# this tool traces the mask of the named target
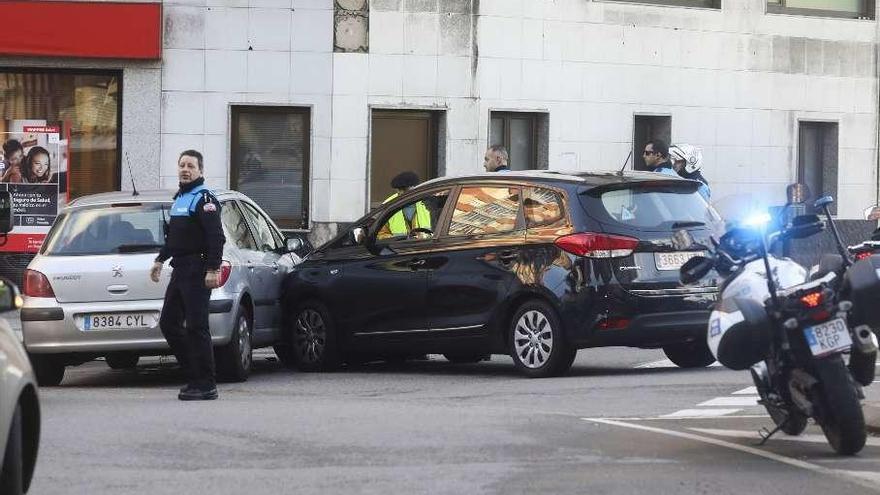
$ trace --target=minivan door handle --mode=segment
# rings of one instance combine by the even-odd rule
[[[254,269],[254,265],[252,261],[250,260],[249,259],[246,263],[246,265],[249,270],[253,270]]]

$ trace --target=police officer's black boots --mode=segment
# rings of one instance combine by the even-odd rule
[[[209,388],[203,388],[188,386],[178,393],[178,399],[184,401],[209,400],[214,400],[218,398],[218,392],[215,385]]]

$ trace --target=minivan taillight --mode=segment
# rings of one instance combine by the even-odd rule
[[[567,252],[580,256],[595,258],[613,258],[631,256],[640,241],[634,238],[624,236],[586,232],[563,236],[556,239],[555,245]]]
[[[221,264],[220,269],[219,287],[222,287],[230,277],[232,265],[229,261],[224,260]]]
[[[54,299],[55,295],[47,277],[42,273],[34,270],[26,269],[23,278],[23,289],[24,295],[31,297],[50,297]]]

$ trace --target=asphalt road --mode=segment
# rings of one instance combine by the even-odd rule
[[[748,374],[716,367],[689,371],[671,367],[660,351],[625,349],[582,350],[569,377],[531,381],[517,375],[509,358],[497,356],[490,362],[456,366],[439,357],[397,365],[378,363],[329,374],[306,374],[287,371],[266,352],[257,357],[258,370],[247,383],[221,385],[219,401],[183,404],[175,398],[181,380],[174,365],[153,360],[133,371],[112,371],[100,361],[70,369],[61,387],[41,389],[44,424],[39,459],[32,494],[383,494],[520,494],[744,494],[843,493],[850,495],[880,492],[880,437],[872,437],[859,457],[836,457],[815,425],[797,440],[778,436],[759,447],[757,430],[772,424],[755,402]],[[870,400],[880,400],[880,389],[866,389]]]

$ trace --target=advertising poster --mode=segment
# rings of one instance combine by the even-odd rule
[[[4,122],[4,132],[0,132],[0,190],[9,190],[12,196],[14,215],[14,227],[5,244],[0,247],[0,252],[19,252],[34,253],[38,251],[60,208],[66,203],[67,181],[67,141],[64,137],[62,124],[35,119],[31,120],[9,120]]]

